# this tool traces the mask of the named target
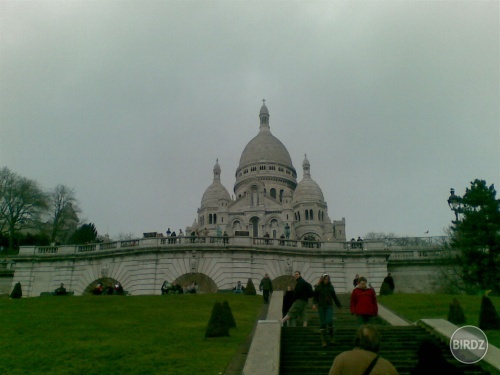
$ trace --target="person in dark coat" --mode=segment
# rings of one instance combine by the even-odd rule
[[[311,284],[310,284],[301,277],[301,273],[299,271],[295,271],[294,276],[296,280],[296,285],[294,291],[294,296],[295,300],[291,307],[284,318],[282,320],[282,324],[293,318],[292,322],[294,322],[296,318],[301,317],[303,322],[303,326],[307,327],[308,322],[307,321],[306,308],[308,301],[308,299],[313,297],[313,292]]]
[[[445,359],[440,348],[433,339],[426,338],[421,342],[417,352],[418,360],[416,367],[410,371],[410,375],[448,374],[446,375],[461,375],[463,372],[448,362]]]
[[[59,288],[56,289],[54,293],[54,295],[59,296],[68,294],[67,293],[66,288],[65,288],[63,283],[61,283]]]
[[[263,293],[263,298],[265,304],[269,303],[269,295],[273,293],[273,291],[272,280],[270,279],[268,274],[266,273],[264,277],[261,281],[259,286],[259,290],[264,292]]]
[[[294,300],[295,302],[294,292],[291,286],[288,286],[287,291],[285,292],[283,296],[282,313],[282,317],[284,318],[293,304]],[[286,322],[285,325],[287,324]]]
[[[387,284],[391,290],[393,292],[394,292],[395,286],[393,276],[392,278],[391,273],[388,273],[386,277],[384,278],[383,282]]]
[[[336,295],[335,291],[328,274],[323,274],[320,278],[317,285],[315,287],[313,301],[313,309],[318,310],[320,321],[320,330],[322,345],[323,347],[327,346],[326,331],[327,327],[331,341],[333,338],[334,333],[333,318],[333,302],[338,308],[342,308],[341,304]]]
[[[354,279],[353,282],[353,287],[356,288],[358,284],[359,274],[356,274]]]

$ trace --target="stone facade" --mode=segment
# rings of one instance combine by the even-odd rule
[[[186,234],[206,232],[211,235],[226,232],[230,236],[240,233],[255,237],[279,238],[283,236],[292,239],[313,239],[321,241],[345,241],[345,218],[332,222],[328,214],[328,207],[321,189],[311,176],[309,160],[305,157],[303,163],[303,179],[297,184],[297,174],[287,149],[271,132],[269,124],[270,114],[264,103],[259,114],[260,122],[259,133],[247,145],[243,151],[235,175],[234,194],[232,198],[220,181],[221,171],[218,159],[213,169],[214,177],[212,184],[205,190],[196,219],[192,226],[186,228]]]

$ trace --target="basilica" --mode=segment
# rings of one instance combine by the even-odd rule
[[[239,165],[236,171],[233,199],[220,180],[221,170],[217,159],[213,171],[214,176],[212,184],[204,192],[195,222],[191,226],[186,228],[186,234],[197,232],[215,236],[225,232],[230,236],[244,236],[278,238],[298,240],[345,241],[345,219],[332,222],[328,214],[328,207],[321,189],[311,176],[311,167],[306,155],[302,163],[303,177],[297,184],[297,174],[288,151],[281,141],[272,135],[270,128],[270,115],[265,101],[260,110],[259,132],[246,146],[241,155]]]

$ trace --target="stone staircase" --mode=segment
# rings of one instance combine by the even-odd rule
[[[349,295],[345,294],[337,296],[344,307],[341,311],[334,306],[335,343],[322,349],[319,331],[319,320],[317,312],[309,308],[308,313],[309,327],[282,327],[281,342],[280,375],[294,374],[327,375],[335,357],[343,351],[351,350],[354,346],[354,339],[357,328],[356,317],[351,315],[349,309]],[[431,335],[423,328],[416,326],[390,326],[380,319],[376,319],[372,322],[380,328],[382,339],[380,355],[391,362],[396,368],[400,374],[409,374],[410,370],[416,365],[417,359],[416,354],[419,343],[422,339]],[[442,351],[448,361],[463,370],[465,374],[489,374],[477,365],[465,365],[460,363],[452,356],[447,345],[442,344]]]

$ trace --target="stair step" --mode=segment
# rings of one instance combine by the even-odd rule
[[[354,345],[354,339],[357,328],[357,318],[349,313],[348,309],[334,309],[335,343],[326,347],[322,347],[320,338],[318,313],[309,308],[307,312],[308,327],[301,327],[298,321],[297,327],[283,327],[281,335],[281,346],[280,375],[297,374],[324,375],[328,373],[335,358],[338,354],[352,349]],[[423,328],[416,326],[390,326],[380,319],[374,319],[372,324],[376,324],[381,333],[382,341],[380,355],[391,362],[402,375],[409,374],[417,362],[417,350],[421,339],[431,337]],[[445,344],[442,344],[442,349],[445,359],[459,368],[467,375],[480,375],[489,374],[477,365],[468,365],[458,364]],[[345,307],[349,307],[349,295],[338,295],[341,304]]]

